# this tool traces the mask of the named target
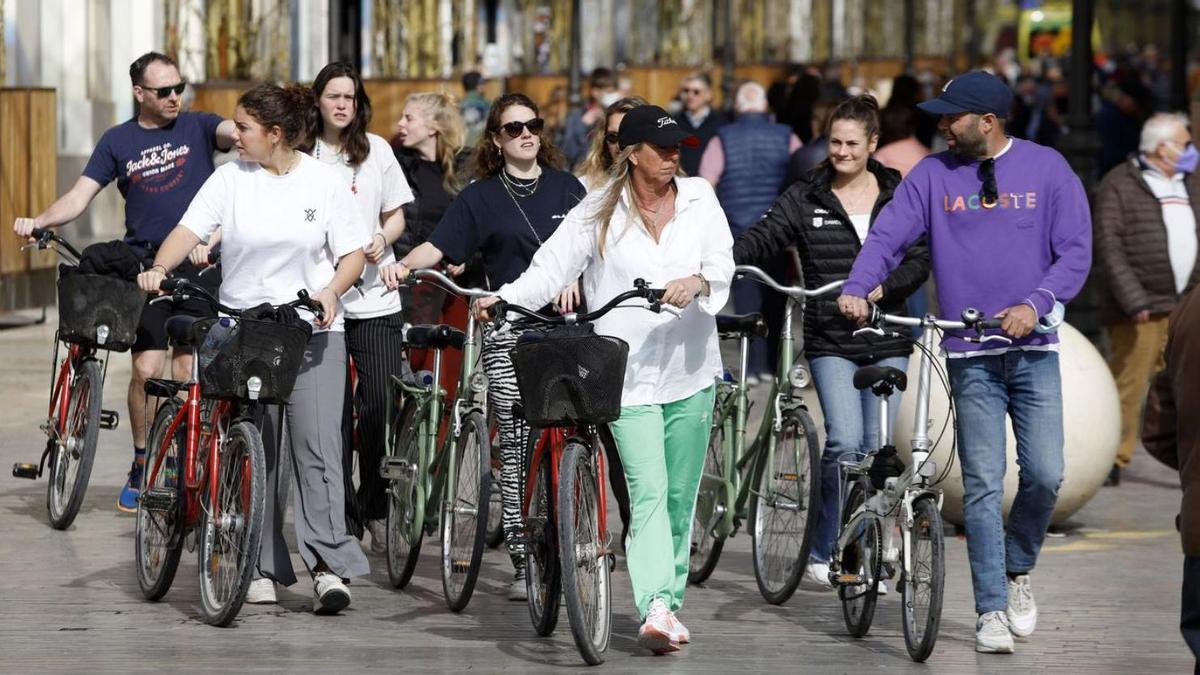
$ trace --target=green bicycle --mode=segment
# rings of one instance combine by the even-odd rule
[[[408,347],[434,350],[433,372],[416,373],[410,378],[393,378],[392,400],[404,400],[395,418],[389,420],[389,451],[380,464],[380,474],[389,484],[386,545],[386,563],[390,582],[395,589],[406,586],[414,573],[424,535],[440,530],[443,592],[448,606],[455,613],[467,607],[476,584],[485,543],[492,478],[490,438],[485,407],[486,379],[477,367],[476,321],[469,316],[466,333],[446,324],[409,326],[404,337]],[[439,385],[443,351],[449,347],[464,351],[456,397],[446,406],[447,392]],[[409,283],[436,283],[449,291],[470,298],[493,295],[482,289],[465,289],[435,270],[414,270]]]
[[[737,276],[751,276],[768,287],[787,296],[777,366],[763,419],[757,435],[747,449],[745,436],[750,402],[745,378],[750,339],[767,333],[761,314],[717,317],[718,331],[723,339],[740,339],[740,372],[736,380],[727,375],[718,381],[713,424],[693,521],[688,580],[694,584],[703,583],[714,571],[726,539],[734,535],[744,520],[749,519],[755,577],[760,592],[770,604],[784,604],[797,589],[808,557],[813,521],[819,510],[820,445],[815,426],[800,390],[808,384],[809,376],[804,366],[794,363],[795,355],[803,351],[792,332],[793,309],[807,298],[824,295],[841,287],[840,280],[814,290],[782,286],[756,266],[738,265]]]

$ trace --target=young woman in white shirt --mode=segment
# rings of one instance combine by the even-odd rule
[[[364,237],[371,239],[365,253],[368,260],[360,283],[343,297],[346,343],[358,377],[358,493],[346,495],[347,526],[361,534],[364,525],[371,535],[371,550],[376,553],[386,552],[386,485],[378,471],[384,450],[388,391],[392,376],[401,376],[405,368],[401,299],[381,282],[379,268],[395,261],[392,245],[402,234],[406,225],[401,206],[414,200],[411,188],[387,140],[366,131],[371,119],[371,104],[358,73],[348,63],[336,62],[324,66],[313,82],[313,92],[317,100],[315,123],[310,130],[309,153],[341,174],[359,209]],[[343,421],[343,470],[348,472],[353,465],[349,456],[353,451],[350,421]],[[347,404],[344,417],[353,416],[353,406]],[[347,473],[346,489],[350,491],[352,483]]]
[[[665,289],[663,301],[685,309],[680,318],[636,312],[612,312],[595,323],[596,333],[618,337],[630,344],[619,420],[610,424],[624,465],[632,503],[632,521],[625,555],[641,625],[638,644],[658,653],[675,651],[691,637],[673,613],[682,606],[687,580],[692,515],[711,423],[715,379],[722,371],[715,317],[727,300],[734,269],[728,223],[710,184],[702,178],[679,177],[680,144],[696,142],[662,108],[647,105],[630,110],[620,124],[616,175],[607,188],[590,193],[536,253],[527,272],[498,289],[498,297],[479,300],[477,312],[483,318],[499,298],[524,307],[539,307],[568,282],[582,275],[587,299],[598,305],[631,288],[638,277]]]
[[[362,274],[369,240],[351,192],[334,169],[295,149],[307,139],[314,99],[308,87],[259,84],[240,96],[234,117],[239,160],[223,165],[207,180],[176,227],[162,244],[152,268],[138,277],[142,289],[155,293],[164,277],[188,256],[188,252],[221,229],[223,277],[219,300],[230,307],[249,308],[263,303],[280,304],[294,299],[298,290],[305,289],[323,306],[324,319],[317,321],[285,413],[290,453],[280,452],[274,406],[262,428],[267,457],[267,500],[254,600],[273,601],[274,590],[268,579],[291,586],[296,580],[282,529],[288,491],[288,476],[294,473],[297,481],[294,518],[300,553],[314,581],[314,612],[334,614],[350,604],[347,579],[369,573],[368,563],[356,540],[345,531],[341,425],[347,362],[340,298]],[[288,457],[292,466],[279,464]]]

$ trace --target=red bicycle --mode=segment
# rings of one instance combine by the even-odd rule
[[[102,393],[108,360],[100,357],[100,350],[127,351],[133,343],[145,296],[136,284],[116,277],[80,273],[76,270],[81,254],[65,240],[48,229],[35,228],[31,234],[36,241],[22,248],[53,249],[69,263],[61,265],[58,289],[59,326],[55,336],[48,412],[40,427],[48,437],[39,463],[13,465],[13,477],[37,479],[48,469],[47,507],[50,524],[57,530],[67,529],[76,517],[84,499],[94,460],[100,429],[115,429],[120,421],[116,411],[102,409]],[[66,346],[66,356],[59,362],[59,348]]]
[[[188,382],[161,379],[147,380],[146,394],[164,399],[149,429],[146,462],[137,515],[135,555],[139,586],[147,600],[160,600],[172,585],[186,536],[193,535],[189,548],[197,547],[202,615],[207,624],[227,626],[240,612],[259,553],[265,504],[265,450],[256,421],[262,417],[262,404],[285,404],[299,370],[311,331],[298,325],[246,317],[243,312],[220,304],[203,288],[178,278],[164,281],[161,289],[168,294],[151,301],[201,299],[226,316],[209,320],[177,315],[167,321],[167,333],[173,345],[196,349]],[[320,305],[303,291],[287,306],[306,309],[321,317]],[[177,398],[180,391],[187,391],[184,401]]]

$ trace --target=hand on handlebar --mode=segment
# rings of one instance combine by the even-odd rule
[[[576,280],[565,287],[557,297],[555,303],[560,313],[565,314],[575,311],[580,306],[580,299],[579,282]]]
[[[870,315],[870,306],[867,299],[847,294],[842,294],[837,301],[838,308],[846,318],[854,322],[859,325],[865,324]]]
[[[380,268],[380,276],[388,289],[395,290],[399,285],[407,280],[412,271],[401,262],[397,262]]]
[[[1022,303],[1007,308],[996,314],[995,318],[1003,320],[1001,328],[1004,333],[1016,339],[1023,338],[1031,333],[1038,320],[1035,310],[1029,305]]]
[[[477,321],[493,321],[492,313],[488,310],[503,299],[499,296],[491,296],[476,299],[473,305],[472,310]]]
[[[166,274],[161,266],[155,266],[139,274],[137,278],[137,282],[142,291],[156,295],[161,294],[161,287],[162,283],[166,278]]]
[[[35,239],[32,234],[33,230],[38,227],[37,223],[35,218],[29,218],[21,217],[15,219],[13,230],[18,235],[30,239],[31,241]]]
[[[701,279],[693,275],[685,277],[670,281],[665,285],[661,300],[665,304],[672,305],[681,309],[686,308],[699,293],[702,289]]]
[[[203,268],[210,265],[209,258],[211,247],[204,244],[197,244],[189,254],[189,259],[192,264],[199,268]]]
[[[321,328],[327,328],[332,325],[336,317],[338,305],[338,298],[332,289],[327,287],[316,293],[311,295],[312,300],[320,304],[322,312],[314,317],[315,324]]]

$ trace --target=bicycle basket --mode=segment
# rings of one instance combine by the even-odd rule
[[[628,349],[628,343],[615,337],[595,335],[580,335],[577,331],[551,332],[545,333],[528,333],[521,338],[511,354],[525,417],[532,426],[542,428],[557,426],[579,426],[601,424],[616,420],[619,416]]]
[[[266,403],[286,403],[294,387],[299,370],[302,365],[311,330],[304,326],[252,319],[238,319],[233,321],[231,329],[218,340],[207,340],[210,329],[219,319],[211,318],[197,321],[194,328],[199,346],[197,355],[206,365],[199,374],[203,398],[231,400],[251,400],[247,382],[252,377],[258,377],[262,385],[256,400]]]
[[[64,267],[57,283],[59,322],[59,335],[62,340],[119,352],[127,351],[134,343],[137,329],[147,296],[135,283],[117,277],[79,273],[70,267]],[[98,331],[103,327],[107,327],[107,334],[102,341]]]

